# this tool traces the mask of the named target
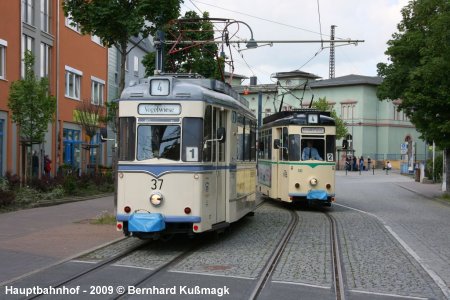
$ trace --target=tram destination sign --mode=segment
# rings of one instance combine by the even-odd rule
[[[178,104],[140,104],[138,107],[138,113],[142,115],[179,115],[181,112],[181,106]]]
[[[302,127],[301,130],[302,133],[311,134],[321,134],[325,133],[325,128],[323,127]]]

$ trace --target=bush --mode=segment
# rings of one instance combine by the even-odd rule
[[[16,203],[20,205],[25,205],[42,200],[42,193],[30,187],[23,187],[17,191],[16,198]]]
[[[1,190],[0,188],[0,207],[5,207],[11,205],[15,200],[15,194],[13,191],[5,190]]]
[[[5,173],[5,177],[7,180],[8,181],[10,190],[15,190],[19,188],[20,186],[20,178],[19,176],[15,174],[10,174],[12,173],[8,171]]]
[[[434,176],[434,177],[437,182],[441,182],[442,178],[443,160],[443,155],[439,155],[435,157]],[[428,159],[426,163],[425,170],[425,176],[429,179],[433,179],[433,163],[432,159]]]
[[[67,176],[65,176],[63,182],[62,186],[65,191],[65,193],[70,195],[75,193],[75,191],[77,188],[77,180],[75,176],[69,175]]]

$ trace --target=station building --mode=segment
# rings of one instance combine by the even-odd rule
[[[311,102],[325,97],[329,105],[333,108],[344,122],[351,137],[347,149],[342,149],[342,140],[337,142],[337,154],[339,167],[342,168],[348,155],[363,156],[366,161],[369,156],[377,167],[381,167],[388,159],[392,163],[393,167],[407,173],[415,167],[414,162],[426,160],[427,148],[426,143],[419,138],[420,135],[404,113],[396,110],[401,100],[388,100],[380,101],[376,95],[377,86],[382,82],[382,78],[358,75],[350,75],[322,80],[319,76],[298,70],[287,72],[275,73],[276,84],[254,84],[234,86],[236,90],[248,100],[252,110],[258,115],[258,100],[261,96],[262,118],[280,110],[290,110],[296,108],[309,108]]]

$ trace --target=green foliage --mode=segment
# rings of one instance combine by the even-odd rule
[[[443,155],[439,155],[435,157],[434,172],[434,178],[437,182],[441,182],[442,178],[443,162]],[[432,159],[428,159],[426,162],[425,171],[425,176],[429,179],[433,179],[433,163]]]
[[[334,109],[330,107],[326,99],[326,97],[322,98],[319,98],[319,100],[315,102],[313,102],[313,107],[319,110],[324,111],[330,111],[331,117],[335,120],[336,126],[336,139],[340,139],[345,137],[348,133],[347,129],[342,119],[339,117]]]
[[[183,0],[117,0],[113,1],[109,0],[64,0],[63,7],[66,16],[71,16],[73,23],[79,23],[82,33],[95,35],[101,38],[102,43],[109,47],[115,45],[121,53],[121,61],[119,81],[119,93],[121,93],[125,85],[125,59],[126,55],[132,48],[128,49],[128,42],[130,38],[139,36],[146,38],[150,34],[154,35],[157,29],[160,29],[171,20],[177,18],[179,14],[180,4]]]
[[[49,84],[47,78],[38,79],[33,71],[34,61],[34,57],[30,51],[26,51],[24,60],[25,68],[25,77],[12,83],[10,89],[8,106],[12,113],[12,120],[20,126],[20,133],[22,140],[28,144],[34,143],[38,144],[44,142],[44,137],[48,127],[48,123],[51,122],[56,111],[56,100],[54,96],[49,95]]]
[[[217,44],[209,43],[204,44],[196,45],[176,44],[178,45],[169,44],[165,45],[164,62],[164,71],[170,73],[197,73],[207,78],[221,79],[220,65],[223,66],[217,58],[218,48]],[[180,37],[182,40],[193,41],[207,41],[214,40],[214,30],[212,22],[208,20],[209,16],[208,12],[205,11],[201,19],[195,11],[188,11],[179,21],[166,27],[166,39],[171,39],[175,40]],[[142,62],[146,69],[146,73],[149,77],[154,74],[156,53],[148,53]]]
[[[378,63],[378,74],[384,78],[376,93],[380,99],[395,99],[400,98],[403,102],[399,105],[399,109],[404,110],[424,139],[428,141],[435,141],[436,145],[445,148],[450,148],[450,88],[450,50],[450,2],[446,0],[419,0],[411,1],[402,11],[403,19],[398,26],[399,32],[394,34],[388,44],[386,54],[390,57],[391,64]]]
[[[91,224],[106,225],[111,225],[116,224],[116,219],[115,215],[112,214],[107,211],[102,211],[102,213],[100,214],[94,219],[90,222]]]

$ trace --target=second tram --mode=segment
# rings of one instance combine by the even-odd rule
[[[259,131],[258,146],[258,191],[267,197],[286,202],[294,202],[305,201],[309,204],[316,202],[330,207],[335,198],[335,147],[336,133],[335,122],[328,112],[323,112],[312,109],[298,109],[291,111],[283,111],[264,118],[263,125]]]

